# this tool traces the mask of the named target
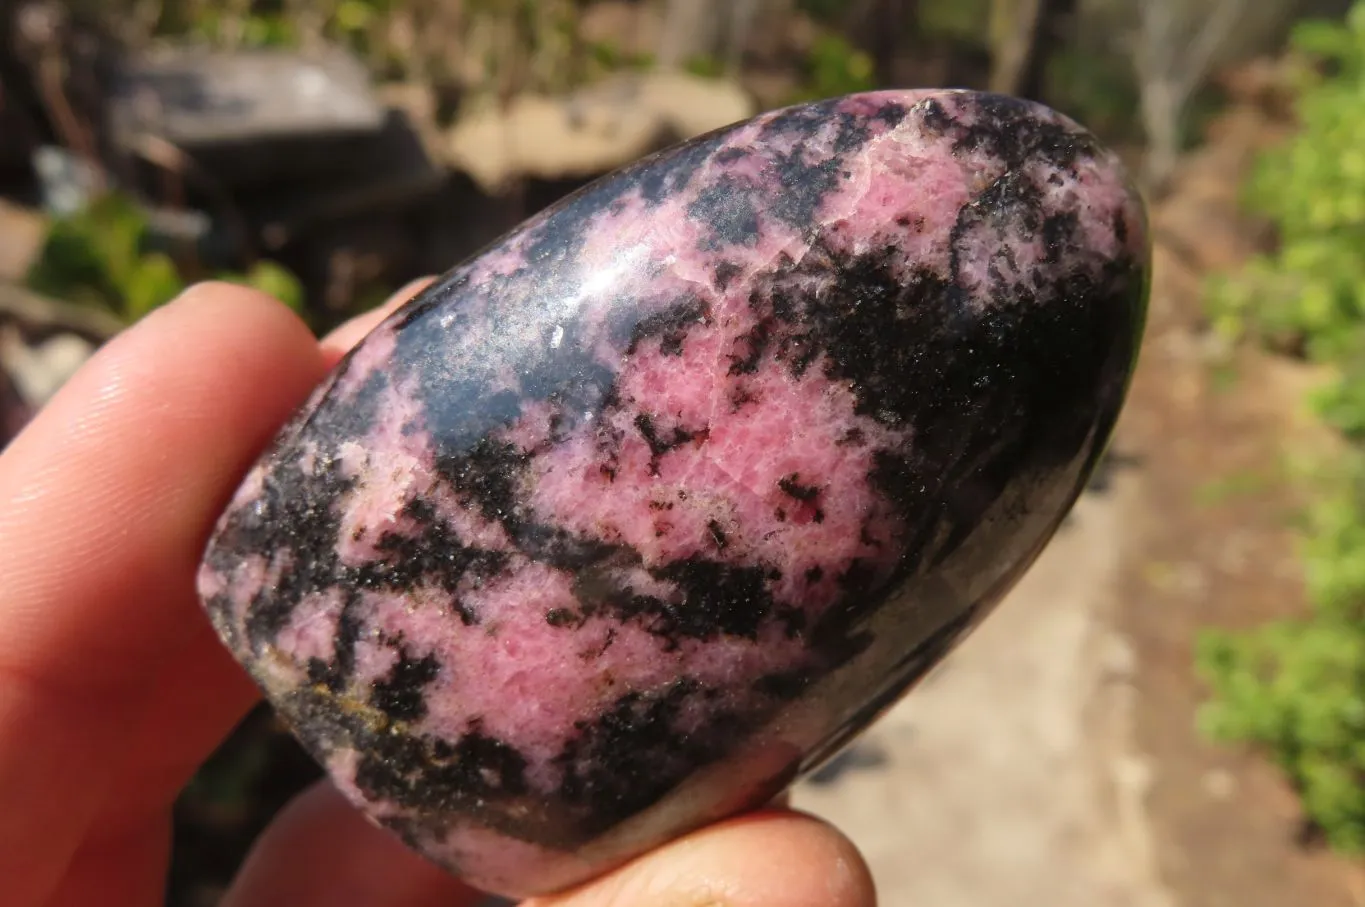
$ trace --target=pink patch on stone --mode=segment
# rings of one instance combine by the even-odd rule
[[[903,440],[855,412],[850,392],[821,378],[817,363],[799,379],[771,364],[755,374],[731,377],[713,366],[753,323],[735,316],[724,326],[694,328],[680,356],[662,354],[655,344],[641,347],[623,366],[619,383],[624,400],[650,400],[648,415],[661,435],[677,429],[705,434],[656,460],[628,412],[613,426],[623,437],[613,473],[604,473],[594,438],[576,437],[536,459],[529,498],[539,518],[587,534],[616,539],[639,552],[646,567],[698,555],[722,555],[733,562],[776,565],[783,575],[775,592],[784,603],[816,605],[832,593],[828,583],[813,595],[802,577],[815,566],[829,573],[831,580],[856,557],[875,562],[894,556],[895,519],[883,512],[866,481],[873,449]],[[782,491],[783,482],[792,485],[819,483],[815,500],[803,501]],[[742,389],[746,401],[736,409],[727,394]],[[860,539],[860,527],[870,522],[870,543]]]
[[[344,602],[340,593],[335,590],[325,593],[319,593],[305,597],[277,637],[275,643],[276,648],[291,658],[300,666],[305,668],[311,659],[330,661],[335,655],[334,649],[338,623]]]

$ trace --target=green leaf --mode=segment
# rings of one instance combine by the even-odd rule
[[[1325,365],[1331,380],[1310,395],[1311,408],[1349,444],[1299,480],[1307,500],[1300,556],[1312,614],[1237,634],[1209,633],[1198,642],[1198,666],[1214,695],[1198,714],[1201,730],[1215,739],[1244,741],[1263,747],[1300,791],[1304,808],[1336,849],[1365,852],[1365,259],[1360,250],[1365,247],[1365,2],[1357,2],[1346,23],[1311,22],[1296,28],[1294,43],[1297,51],[1332,63],[1331,75],[1304,79],[1297,101],[1301,129],[1284,146],[1262,154],[1244,193],[1249,208],[1272,221],[1280,241],[1274,252],[1254,258],[1238,272],[1209,280],[1206,301],[1210,318],[1226,338],[1252,337],[1283,347],[1285,338],[1300,338],[1309,356]]]
[[[301,282],[289,270],[274,262],[264,260],[255,264],[242,278],[226,278],[250,286],[279,300],[296,312],[301,312],[304,307],[304,291]]]
[[[141,258],[131,269],[124,287],[126,316],[129,321],[136,321],[156,308],[169,302],[182,292],[185,285],[171,259],[163,254],[155,253]]]

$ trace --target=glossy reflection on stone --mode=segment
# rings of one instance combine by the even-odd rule
[[[1148,262],[1145,216],[1116,159],[1077,126],[1045,108],[1001,96],[931,90],[866,94],[777,111],[636,164],[565,200],[444,278],[373,332],[332,374],[247,478],[215,532],[199,580],[216,629],[346,793],[375,819],[474,884],[516,897],[576,883],[699,824],[762,802],[855,734],[945,654],[1011,586],[1053,533],[1102,451],[1123,400],[1143,323]]]

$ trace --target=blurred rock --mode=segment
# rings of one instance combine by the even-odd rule
[[[45,404],[94,352],[96,345],[74,334],[62,333],[37,343],[27,343],[16,328],[0,328],[0,359],[20,396],[35,407]]]
[[[19,206],[0,198],[0,282],[21,280],[41,251],[47,230],[46,219],[37,211]]]
[[[277,177],[281,168],[291,164],[302,174],[336,168],[338,145],[381,132],[387,115],[372,90],[364,67],[351,55],[330,49],[309,54],[271,50],[206,52],[196,47],[162,49],[152,55],[126,57],[110,89],[109,116],[115,143],[133,156],[142,155],[148,138],[162,141],[185,153],[226,185],[240,185]]]
[[[753,100],[738,86],[726,81],[702,78],[684,73],[625,74],[601,81],[562,98],[526,93],[499,107],[488,106],[461,117],[449,132],[445,149],[448,163],[470,174],[486,192],[495,193],[524,178],[551,180],[599,175],[670,144],[752,116],[757,111]]]
[[[327,49],[314,53],[268,50],[241,50],[229,53],[206,53],[194,47],[163,51],[130,64],[115,95],[130,104],[126,111],[170,140],[187,145],[239,140],[247,135],[257,139],[315,133],[370,132],[380,128],[384,118],[363,65],[349,54]]]
[[[416,85],[377,90],[360,61],[341,48],[327,47],[311,51],[253,50],[208,53],[194,47],[167,47],[147,56],[121,59],[108,102],[112,141],[121,156],[136,161],[127,189],[145,202],[151,215],[150,246],[168,252],[195,274],[246,267],[263,256],[278,261],[303,279],[307,296],[339,311],[354,303],[353,291],[372,283],[400,283],[412,276],[409,248],[417,243],[408,223],[436,204],[449,177],[432,152],[440,137],[434,126],[435,102],[430,90]]]
[[[95,310],[68,304],[37,295],[12,284],[0,282],[0,448],[7,444],[32,414],[42,407],[99,346],[123,326],[118,320]]]
[[[754,101],[737,85],[728,81],[704,78],[676,72],[649,74],[627,82],[634,82],[635,93],[633,100],[643,114],[657,116],[667,128],[673,130],[684,140],[753,116],[758,112]]]
[[[303,185],[292,191],[285,187],[271,199],[262,199],[261,212],[271,215],[264,228],[267,248],[277,248],[299,233],[348,216],[376,216],[428,201],[446,178],[429,156],[419,134],[402,111],[391,109],[386,112],[381,130],[368,143],[366,158],[359,159],[349,179],[324,186],[314,183]]]
[[[104,181],[100,170],[85,159],[63,148],[49,145],[38,148],[34,154],[32,164],[39,182],[43,208],[54,217],[69,217],[85,209],[102,190]]]

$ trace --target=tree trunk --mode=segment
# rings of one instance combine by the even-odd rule
[[[663,70],[679,70],[692,61],[703,57],[719,61],[731,75],[739,70],[750,34],[763,8],[763,0],[669,0],[664,9],[663,32],[656,57],[658,67]]]
[[[1037,19],[1033,47],[1020,79],[1017,92],[1019,96],[1042,102],[1046,101],[1048,64],[1056,53],[1065,47],[1073,38],[1075,27],[1073,19],[1077,12],[1078,0],[1043,0],[1042,7]]]
[[[667,0],[661,38],[657,56],[657,65],[662,71],[682,69],[689,61],[714,54],[720,34],[720,25],[730,4],[724,0]]]
[[[1147,141],[1143,178],[1148,188],[1155,194],[1160,194],[1173,174],[1179,157],[1184,104],[1178,87],[1168,80],[1154,79],[1142,85],[1140,102],[1141,116]]]
[[[896,87],[896,63],[901,53],[903,44],[912,26],[918,19],[919,0],[865,0],[851,9],[845,28],[858,44],[872,56],[877,84],[887,87]]]
[[[742,66],[746,45],[752,29],[762,7],[762,0],[734,0],[730,11],[729,26],[725,39],[725,59],[727,72],[735,76]]]
[[[1044,10],[1044,0],[992,0],[990,12],[989,31],[992,60],[991,71],[988,86],[991,91],[1013,95],[1019,94],[1033,54],[1039,31],[1038,25]]]
[[[1139,86],[1141,114],[1148,141],[1144,177],[1152,192],[1160,192],[1173,173],[1179,156],[1186,109],[1191,99],[1204,84],[1227,44],[1245,24],[1249,0],[1209,0],[1196,17],[1180,0],[1149,0],[1141,8],[1134,60]]]

